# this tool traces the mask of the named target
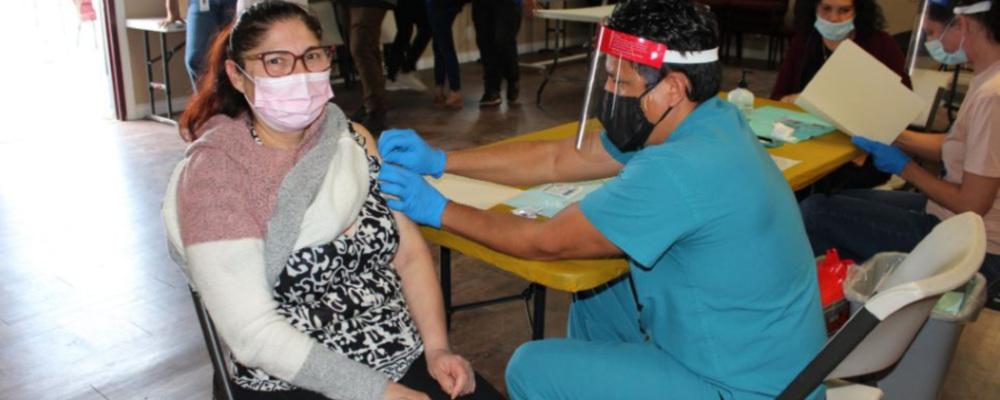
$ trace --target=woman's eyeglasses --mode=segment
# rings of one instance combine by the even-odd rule
[[[261,61],[267,75],[271,77],[281,77],[289,75],[295,70],[296,63],[301,60],[304,67],[308,72],[319,72],[331,69],[332,51],[332,46],[316,46],[308,49],[299,56],[287,51],[274,51],[245,56],[244,59],[249,60],[257,60]]]

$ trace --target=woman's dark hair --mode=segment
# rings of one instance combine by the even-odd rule
[[[954,0],[930,0],[930,4],[928,4],[927,15],[930,20],[943,24],[948,24],[954,17],[953,11],[954,5]]]
[[[317,40],[322,40],[322,30],[318,18],[311,12],[300,5],[279,0],[268,0],[251,6],[239,16],[232,24],[221,31],[212,39],[205,66],[205,70],[198,82],[198,90],[180,118],[181,138],[189,142],[198,138],[199,130],[209,119],[218,114],[234,117],[249,111],[249,106],[243,94],[232,85],[226,72],[225,61],[231,59],[241,67],[245,67],[243,57],[247,51],[259,45],[263,36],[274,23],[290,19],[299,19],[316,35]]]
[[[854,29],[858,37],[866,37],[876,31],[885,29],[887,25],[882,9],[875,0],[853,0],[855,10]],[[817,16],[817,8],[821,0],[798,0],[795,6],[795,26],[797,31],[801,34],[812,32]]]
[[[959,6],[966,6],[978,3],[981,0],[929,0],[932,2],[928,5],[928,18],[933,21],[946,25],[952,22],[955,16],[953,12],[954,7]],[[987,31],[988,37],[995,43],[1000,43],[1000,6],[998,6],[996,0],[991,0],[991,8],[989,11],[966,15],[966,16],[979,22]]]
[[[618,4],[608,21],[608,27],[614,30],[640,37],[666,45],[669,50],[684,52],[710,50],[719,47],[719,38],[717,24],[711,12],[705,7],[690,0],[630,0]],[[633,66],[642,75],[649,88],[661,80],[671,71],[683,73],[693,85],[686,96],[693,102],[702,102],[717,95],[721,84],[721,68],[718,61],[699,64],[664,64],[660,70],[633,62]]]
[[[1000,5],[997,4],[998,0],[990,0],[991,6],[990,10],[978,13],[965,15],[969,18],[978,21],[986,30],[988,39],[989,37],[993,43],[1000,43]],[[967,6],[980,2],[980,0],[958,0],[956,6]]]

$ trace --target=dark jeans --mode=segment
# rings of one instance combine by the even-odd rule
[[[459,65],[452,32],[453,23],[464,4],[437,0],[431,0],[428,4],[428,15],[432,30],[433,36],[434,68],[435,85],[441,87],[447,82],[451,91],[459,91],[461,87]]]
[[[830,174],[814,184],[813,189],[813,193],[835,193],[842,190],[853,189],[869,189],[883,184],[888,181],[891,175],[880,171],[874,166],[873,157],[867,157],[864,164],[860,167],[851,162],[843,165]]]
[[[813,195],[800,204],[801,210],[807,233],[815,255],[822,255],[828,248],[835,247],[842,257],[862,262],[877,253],[889,251],[910,252],[940,221],[937,217],[926,213],[927,197],[921,194],[893,191],[859,190],[846,190],[833,195]],[[987,279],[987,306],[996,309],[1000,304],[996,299],[1000,294],[1000,256],[987,253],[979,272]]]
[[[476,33],[476,42],[480,52],[484,73],[484,84],[486,93],[499,93],[502,79],[510,84],[518,82],[519,76],[517,37],[521,23],[522,6],[512,1],[506,0],[472,0],[472,16]]]
[[[416,70],[416,64],[430,42],[432,35],[428,17],[426,0],[399,0],[394,13],[397,32],[391,50],[386,57],[388,79],[394,80],[398,72],[408,73]],[[413,29],[415,25],[417,33],[413,38]]]
[[[425,393],[433,400],[450,400],[450,396],[441,389],[437,381],[430,376],[425,358],[421,355],[411,366],[407,373],[398,383],[411,389]],[[318,393],[300,389],[291,391],[273,392],[262,392],[245,389],[233,384],[235,397],[241,400],[328,400],[328,398]],[[500,393],[480,376],[476,373],[476,389],[474,393],[458,398],[465,400],[504,400]]]
[[[218,31],[228,25],[233,18],[237,0],[209,0],[209,11],[201,11],[197,0],[191,0],[189,5],[186,24],[186,37],[185,64],[194,89],[197,90],[197,78],[204,70],[204,63],[210,41]]]
[[[350,49],[362,86],[364,107],[369,115],[383,113],[386,109],[386,101],[385,78],[382,68],[382,54],[380,46],[381,27],[387,11],[385,8],[375,7],[352,7],[348,8],[350,13]]]

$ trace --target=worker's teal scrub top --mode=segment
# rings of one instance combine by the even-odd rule
[[[640,320],[651,341],[698,375],[729,390],[736,399],[773,399],[821,349],[826,339],[814,261],[796,201],[787,182],[734,106],[715,97],[699,105],[661,145],[649,146],[635,152],[621,153],[604,137],[604,148],[625,167],[618,175],[581,201],[580,207],[587,220],[628,256],[638,301],[642,307]]]

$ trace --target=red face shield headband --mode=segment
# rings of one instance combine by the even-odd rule
[[[665,64],[691,64],[708,63],[718,61],[718,48],[701,51],[682,52],[669,50],[666,45],[643,38],[631,35],[602,26],[599,35],[598,43],[600,51],[609,55],[646,65],[653,68],[660,69]]]
[[[577,135],[577,149],[581,149],[585,128],[590,117],[591,103],[597,87],[596,77],[602,72],[605,66],[599,65],[603,55],[610,56],[648,66],[660,70],[664,64],[697,64],[710,63],[718,61],[718,48],[699,51],[687,51],[683,52],[671,50],[664,44],[640,37],[614,30],[602,24],[599,28],[595,46],[598,50],[591,61],[590,72],[588,79],[588,88],[585,94],[584,103]]]

